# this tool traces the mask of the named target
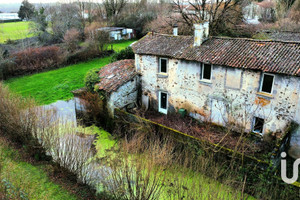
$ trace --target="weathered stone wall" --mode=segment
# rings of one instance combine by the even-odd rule
[[[158,109],[157,99],[159,91],[164,91],[168,93],[168,113],[173,112],[180,108],[184,108],[188,110],[191,116],[203,120],[210,120],[216,124],[225,125],[231,122],[238,123],[246,128],[246,131],[251,131],[253,124],[253,117],[259,117],[265,119],[264,133],[273,132],[283,133],[288,123],[293,119],[300,124],[300,101],[299,97],[300,85],[300,78],[275,74],[275,79],[272,95],[267,95],[259,92],[262,73],[258,71],[254,71],[217,66],[212,66],[212,78],[211,82],[204,82],[200,80],[200,63],[196,62],[172,59],[168,59],[168,74],[158,74],[158,64],[159,58],[155,56],[143,55],[136,55],[136,67],[142,74],[141,80],[142,94],[150,99],[150,106],[155,109]]]
[[[116,91],[111,93],[108,99],[107,103],[107,107],[110,115],[113,116],[114,109],[117,108],[134,107],[136,104],[138,92],[139,77],[137,76],[134,77],[134,78],[123,85]]]

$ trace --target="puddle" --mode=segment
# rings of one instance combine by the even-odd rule
[[[86,119],[82,118],[86,116],[84,107],[81,103],[79,98],[76,97],[70,100],[66,101],[60,100],[52,104],[43,106],[44,110],[49,110],[54,109],[59,119],[72,125],[72,127],[76,129],[76,131],[72,131],[65,133],[59,138],[58,142],[54,143],[53,148],[53,152],[48,152],[53,156],[54,161],[67,168],[78,175],[78,179],[90,185],[95,188],[99,185],[101,180],[105,178],[102,171],[99,169],[112,170],[100,164],[101,163],[93,161],[93,159],[97,154],[96,148],[100,146],[104,147],[108,147],[112,144],[108,144],[107,138],[111,135],[108,132],[102,131],[97,126],[88,127],[88,124],[83,124]],[[77,166],[82,166],[82,170],[78,171]],[[87,161],[83,166],[82,164],[83,160]],[[111,139],[109,142],[114,143]]]
[[[78,120],[80,120],[80,118],[77,113],[82,112],[84,111],[84,107],[81,103],[79,98],[76,97],[72,99],[67,101],[60,100],[54,103],[47,105],[43,106],[46,110],[55,109],[59,118],[63,118],[69,122],[77,123],[75,124],[78,125]]]

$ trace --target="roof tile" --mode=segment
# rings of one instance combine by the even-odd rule
[[[99,86],[99,90],[103,90],[109,93],[115,91],[125,83],[132,79],[137,73],[136,74],[135,65],[135,61],[132,59],[125,59],[127,60],[122,60],[109,64],[105,66],[99,71],[100,83],[96,84]]]
[[[260,70],[266,72],[278,73],[290,75],[300,76],[300,42],[267,41],[262,41],[249,39],[235,38],[229,38],[211,37],[198,47],[193,46],[194,41],[193,36],[177,36],[153,33],[155,34],[150,33],[137,42],[132,46],[135,53],[138,54],[155,55],[187,60],[196,61],[218,65],[247,69]]]

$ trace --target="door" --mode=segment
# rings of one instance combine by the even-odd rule
[[[159,112],[166,114],[167,114],[168,100],[168,94],[165,92],[159,92]]]

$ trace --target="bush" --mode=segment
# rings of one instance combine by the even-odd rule
[[[88,71],[85,77],[85,81],[84,79],[85,85],[86,87],[89,91],[94,92],[94,88],[96,83],[98,83],[100,81],[99,74],[98,76],[99,69],[93,69]]]
[[[296,0],[293,5],[289,13],[289,16],[291,20],[298,24],[299,24],[300,20],[300,0]]]
[[[0,80],[6,79],[6,78],[10,76],[9,73],[10,73],[9,70],[13,70],[15,68],[16,64],[14,61],[15,60],[10,59],[6,59],[1,61],[0,62]]]
[[[26,145],[26,149],[33,155],[37,153],[42,156],[46,155],[45,147],[44,149],[39,141],[46,141],[47,133],[47,129],[54,119],[53,115],[54,111],[52,112],[43,110],[41,107],[37,107],[34,101],[30,99],[23,98],[14,94],[9,91],[7,87],[0,82],[0,133],[8,137],[13,141],[17,143],[22,145]]]
[[[116,52],[112,57],[112,62],[119,61],[117,60],[130,59],[134,59],[134,53],[131,47],[129,47],[125,48],[126,49],[119,51],[121,52]]]
[[[78,47],[80,36],[79,30],[78,32],[77,30],[73,28],[73,29],[68,30],[64,36],[64,43],[66,44],[68,51],[73,52],[78,48]]]
[[[113,51],[105,51],[101,52],[101,51],[94,48],[88,47],[84,47],[74,52],[69,54],[66,59],[64,63],[64,64],[69,65],[69,64],[73,64],[95,58],[99,58],[111,55]]]
[[[14,67],[9,67],[11,68],[6,69],[8,73],[7,75],[10,76],[21,75],[40,71],[58,66],[61,62],[61,55],[60,57],[61,52],[59,47],[55,46],[46,46],[48,47],[30,48],[26,49],[23,51],[18,52],[11,55],[11,58],[14,58],[15,63]]]

